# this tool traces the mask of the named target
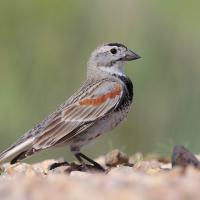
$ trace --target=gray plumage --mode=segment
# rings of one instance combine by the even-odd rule
[[[80,148],[100,135],[112,129],[116,126],[126,117],[131,105],[133,96],[133,88],[132,83],[128,77],[123,73],[124,62],[131,60],[137,59],[140,57],[128,49],[128,48],[121,44],[115,43],[111,43],[107,44],[104,44],[96,49],[92,54],[88,62],[87,79],[82,85],[79,90],[72,95],[66,102],[59,106],[57,110],[46,118],[40,123],[26,133],[21,137],[11,146],[0,154],[0,162],[12,156],[11,163],[14,163],[42,150],[57,146],[69,145],[71,150],[75,155],[80,152]]]

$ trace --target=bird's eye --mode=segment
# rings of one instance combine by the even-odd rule
[[[113,54],[116,54],[117,52],[118,51],[114,48],[113,48],[109,51]]]

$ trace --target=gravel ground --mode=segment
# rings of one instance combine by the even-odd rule
[[[200,195],[199,191],[200,185],[200,174],[199,169],[191,166],[188,166],[184,169],[180,167],[174,167],[173,170],[169,159],[161,158],[154,156],[144,159],[142,154],[138,153],[133,156],[129,157],[117,150],[115,150],[95,160],[107,169],[105,173],[104,173],[93,170],[85,172],[83,171],[75,171],[68,166],[64,166],[50,171],[48,169],[49,166],[58,161],[54,160],[48,160],[31,165],[30,164],[20,163],[13,165],[7,163],[2,166],[2,172],[0,178],[0,200],[49,200],[53,199],[64,200],[79,200],[91,199],[96,200],[105,199],[114,200],[118,199],[143,200],[180,200],[193,200],[200,199]]]

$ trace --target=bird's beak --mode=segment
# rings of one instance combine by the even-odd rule
[[[141,57],[132,51],[128,49],[125,54],[124,58],[121,59],[124,61],[128,61],[135,60],[141,58]]]

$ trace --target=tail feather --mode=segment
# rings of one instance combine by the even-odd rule
[[[7,159],[11,157],[13,157],[17,155],[17,157],[16,157],[11,161],[15,160],[14,161],[16,160],[17,162],[16,158],[21,157],[22,159],[22,152],[23,154],[29,149],[30,149],[34,138],[29,138],[29,139],[22,141],[20,141],[14,144],[0,154],[0,162],[2,162]],[[23,158],[25,158],[24,156]]]

